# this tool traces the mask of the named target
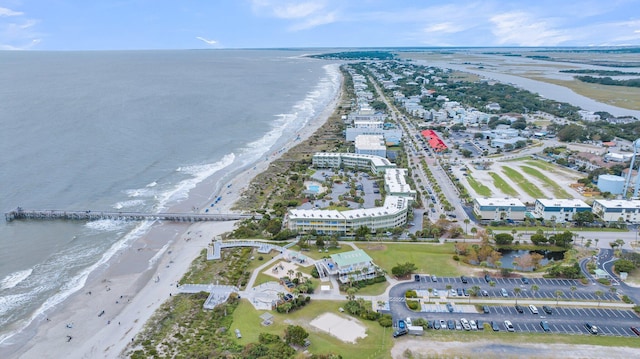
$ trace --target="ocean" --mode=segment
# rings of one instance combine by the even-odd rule
[[[211,198],[236,174],[260,161],[295,138],[298,132],[327,106],[340,90],[340,76],[337,64],[303,57],[304,53],[296,50],[182,50],[178,51],[33,52],[0,52],[0,208],[5,212],[20,206],[27,209],[110,210],[161,212],[187,201],[190,189],[208,178],[220,177]],[[111,256],[148,231],[153,223],[101,220],[89,222],[59,221],[16,221],[0,223],[0,344],[82,288],[89,274],[106,263]]]

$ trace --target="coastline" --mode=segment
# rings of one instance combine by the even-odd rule
[[[91,273],[82,290],[75,293],[49,313],[47,318],[37,318],[24,330],[9,340],[10,344],[0,348],[0,356],[4,358],[45,358],[70,357],[75,358],[118,357],[161,304],[176,291],[176,284],[188,269],[191,263],[211,241],[216,236],[233,229],[235,222],[206,222],[193,224],[185,223],[157,223],[144,235],[134,240],[124,249],[115,254],[107,263]],[[242,170],[230,171],[227,167],[203,181],[190,191],[188,199],[172,207],[173,211],[191,212],[194,208],[203,213],[214,198],[223,197],[216,205],[216,210],[229,212],[256,175],[268,169],[269,165],[286,152],[311,136],[326,122],[338,106],[343,89],[344,80],[338,70],[340,84],[332,98],[319,114],[309,119],[305,126],[296,133],[285,133],[269,151],[269,155],[259,159]]]

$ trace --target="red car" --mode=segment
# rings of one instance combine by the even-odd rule
[[[640,329],[636,327],[630,327],[630,328],[636,335],[640,336]]]

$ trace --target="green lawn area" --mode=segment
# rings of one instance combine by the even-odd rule
[[[474,178],[469,174],[466,177],[469,184],[478,195],[484,197],[490,197],[492,194],[491,190],[486,186],[480,183]]]
[[[310,243],[312,248],[308,251],[301,251],[302,254],[315,260],[321,259],[325,257],[329,257],[330,255],[349,251],[353,250],[351,246],[344,245],[339,248],[331,248],[326,251],[324,250],[321,252],[316,248],[315,243]],[[300,251],[300,247],[296,245],[290,248],[293,250]]]
[[[537,178],[541,181],[547,186],[552,188],[555,198],[573,198],[555,182],[536,169],[532,167],[525,166],[521,166],[522,170],[527,174]]]
[[[518,192],[512,187],[502,178],[496,173],[494,172],[489,172],[489,174],[492,178],[494,182],[494,186],[500,190],[502,192],[507,195],[512,196],[517,196]]]
[[[365,287],[358,290],[356,294],[357,295],[370,296],[374,296],[383,294],[388,286],[389,286],[389,283],[385,281],[385,282],[380,283],[376,283],[372,285],[369,285]]]
[[[524,191],[529,195],[534,198],[544,198],[545,196],[539,188],[529,181],[519,172],[514,169],[507,167],[503,167],[502,171]]]
[[[423,273],[434,274],[440,276],[457,276],[463,274],[458,271],[456,262],[452,258],[454,252],[453,243],[438,244],[424,243],[357,243],[373,260],[375,264],[381,267],[390,274],[393,267],[400,263],[410,262],[415,264],[417,268],[417,273]]]
[[[558,172],[559,168],[555,164],[549,163],[545,161],[539,160],[526,160],[528,161],[523,161],[527,164],[545,170],[549,172]]]
[[[281,314],[274,311],[269,311],[274,317],[273,324],[267,327],[262,326],[260,317],[266,311],[257,311],[248,301],[243,299],[233,314],[233,323],[229,330],[239,329],[242,335],[242,339],[237,339],[238,343],[243,346],[249,343],[258,341],[259,334],[263,332],[283,336],[284,330],[289,324],[299,325],[305,328],[310,334],[309,339],[312,343],[308,350],[312,353],[326,353],[330,352],[341,354],[343,358],[390,358],[390,350],[394,343],[391,328],[383,328],[376,322],[357,319],[367,328],[367,337],[359,340],[356,344],[346,343],[309,325],[311,321],[321,314],[328,312],[345,317],[350,316],[337,310],[346,303],[342,301],[312,301],[303,308],[288,314]]]

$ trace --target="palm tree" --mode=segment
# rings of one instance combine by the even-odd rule
[[[575,286],[571,286],[570,289],[572,294],[572,298],[574,298],[574,293],[577,289],[577,287]]]
[[[496,282],[492,280],[492,281],[489,282],[490,287],[494,287],[496,286]]]
[[[531,286],[531,290],[534,294],[533,295],[535,298],[535,293],[540,289],[539,286],[534,284],[534,285]]]
[[[598,246],[599,238],[595,238],[596,249],[597,247],[598,249]]]
[[[295,273],[294,270],[290,269],[287,272],[288,275],[290,279],[293,279],[294,273]]]
[[[559,298],[565,293],[561,290],[557,290],[556,289],[555,294],[557,300],[556,305],[560,304],[559,303]]]
[[[476,227],[472,227],[470,231],[471,231],[471,232],[474,237],[475,238],[478,231]]]
[[[520,287],[515,287],[514,290],[513,290],[516,297],[516,306],[518,303],[518,297],[522,290]]]
[[[615,296],[617,291],[617,288],[613,287],[610,287],[609,292],[610,290],[611,294]]]
[[[465,235],[467,235],[468,234],[467,229],[468,224],[470,223],[470,219],[466,218],[465,218],[463,222],[464,222],[465,226]]]
[[[594,294],[595,294],[597,298],[598,296],[598,308],[600,305],[600,300],[601,298],[604,294],[605,293],[601,290],[596,290]]]

